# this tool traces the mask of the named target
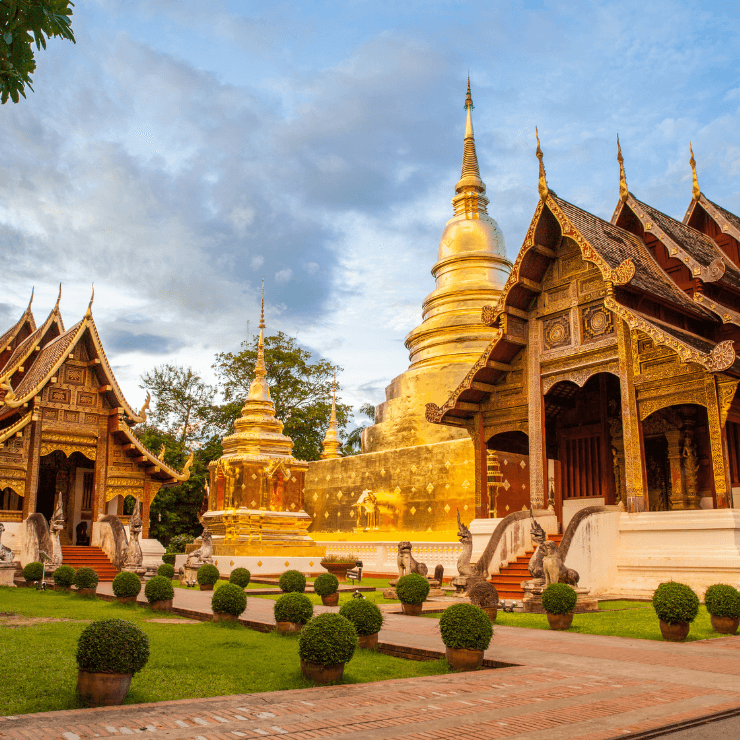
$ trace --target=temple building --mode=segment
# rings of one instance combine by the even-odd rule
[[[475,448],[475,497],[480,512],[489,510],[492,497],[515,508],[521,502],[516,490],[502,487],[500,473],[509,452],[526,455],[529,474],[529,504],[541,509],[551,506],[564,526],[583,507],[614,504],[631,513],[710,509],[740,506],[740,451],[740,402],[736,398],[740,367],[740,218],[707,199],[699,189],[692,150],[693,196],[682,222],[639,200],[628,190],[622,154],[618,147],[620,175],[619,199],[610,222],[603,220],[557,196],[547,185],[541,148],[537,141],[540,198],[511,274],[497,302],[482,309],[482,321],[494,331],[487,346],[443,405],[427,404],[426,415],[430,423],[468,432]]]
[[[17,323],[0,337],[0,520],[5,528],[3,543],[20,554],[23,550],[24,522],[31,514],[41,514],[48,521],[53,514],[56,496],[61,493],[65,522],[59,538],[63,546],[86,546],[95,541],[97,523],[107,515],[118,516],[126,525],[136,499],[140,502],[143,525],[142,538],[148,537],[150,503],[161,488],[188,480],[192,456],[182,473],[172,468],[139,441],[131,428],[145,421],[148,401],[138,413],[127,402],[115,378],[104,351],[92,314],[92,300],[83,318],[68,330],[63,325],[58,299],[49,316],[37,327],[30,304]]]
[[[422,323],[408,334],[404,343],[409,352],[410,367],[386,388],[386,401],[376,407],[375,423],[362,433],[362,454],[339,459],[335,447],[326,447],[321,461],[309,463],[305,489],[306,509],[314,518],[312,535],[353,532],[356,537],[393,539],[400,532],[434,533],[433,538],[456,539],[458,509],[467,521],[475,516],[475,452],[468,434],[461,428],[428,424],[423,411],[428,402],[442,403],[459,383],[492,339],[495,332],[481,321],[481,307],[497,300],[512,266],[505,256],[504,237],[495,220],[488,215],[486,187],[480,176],[472,120],[473,101],[468,80],[462,168],[452,201],[454,212],[441,237],[437,260],[431,271],[437,285],[422,303]],[[517,486],[523,485],[521,467],[511,475]]]

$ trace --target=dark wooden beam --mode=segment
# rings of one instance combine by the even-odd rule
[[[509,364],[491,360],[487,361],[487,368],[501,371],[505,372],[509,372],[512,370],[512,366]]]
[[[494,385],[478,381],[473,381],[471,384],[471,389],[487,393],[493,393],[497,387]]]

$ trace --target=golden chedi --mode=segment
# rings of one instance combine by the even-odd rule
[[[303,497],[304,481],[308,463],[292,457],[293,441],[282,433],[283,423],[276,417],[267,382],[264,354],[264,284],[257,359],[254,378],[240,416],[234,423],[234,433],[223,440],[223,457],[209,464],[210,478],[208,511],[201,518],[213,536],[213,555],[243,555],[320,557],[324,553],[305,532],[313,520],[304,510]]]
[[[363,452],[373,452],[455,439],[469,439],[467,432],[429,424],[424,417],[427,402],[441,403],[445,401],[492,339],[492,330],[481,322],[481,310],[484,305],[495,305],[509,274],[512,264],[506,259],[504,237],[496,222],[487,213],[486,187],[481,178],[476,152],[472,120],[473,104],[468,80],[466,103],[466,122],[462,170],[452,201],[454,216],[447,224],[440,241],[437,262],[432,269],[437,288],[422,302],[422,323],[407,335],[405,345],[409,352],[410,365],[407,371],[394,379],[386,389],[386,401],[376,408],[375,424],[363,433]]]

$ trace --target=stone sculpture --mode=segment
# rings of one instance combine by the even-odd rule
[[[124,561],[124,570],[136,573],[142,575],[146,570],[143,566],[143,556],[139,541],[139,537],[143,528],[143,522],[140,515],[140,504],[137,498],[129,523],[129,540]]]
[[[2,522],[0,522],[0,563],[10,563],[14,560],[15,554],[11,549],[2,544],[1,540],[3,534],[5,530],[4,526]]]
[[[455,595],[460,597],[464,596],[472,585],[485,580],[478,572],[475,565],[470,562],[472,554],[473,540],[472,535],[468,527],[461,522],[460,514],[458,509],[457,515],[458,523],[458,537],[462,545],[462,551],[458,559],[457,565],[458,575],[451,579],[451,584],[455,587],[456,591]]]
[[[398,551],[397,562],[399,573],[399,578],[410,573],[414,573],[426,577],[428,572],[426,564],[417,562],[411,553],[412,549],[412,544],[408,541],[403,541],[398,544]]]
[[[204,529],[201,535],[202,543],[201,547],[189,553],[185,567],[193,567],[198,568],[200,564],[212,562],[213,549],[212,536],[208,529]]]
[[[51,553],[48,566],[49,571],[53,571],[62,564],[62,551],[60,539],[60,533],[64,528],[65,521],[63,507],[62,493],[58,491],[54,511],[49,524],[51,544]]]
[[[550,583],[547,579],[544,562],[546,556],[550,557],[551,561],[548,565],[553,576],[557,571],[558,576],[553,582],[559,582],[566,583],[572,586],[577,586],[580,577],[577,571],[565,567],[557,544],[547,540],[547,534],[534,518],[532,509],[530,507],[530,515],[532,520],[531,531],[532,541],[538,545],[529,562],[528,569],[532,579]]]

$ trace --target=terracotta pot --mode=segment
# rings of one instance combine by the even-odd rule
[[[569,629],[571,625],[573,617],[573,613],[572,612],[565,614],[553,614],[547,613],[547,617],[550,629],[563,631]]]
[[[302,630],[303,624],[299,622],[279,621],[276,622],[277,628],[277,633],[288,634],[292,634],[300,632]]]
[[[378,640],[378,632],[370,635],[358,635],[358,647],[365,649],[374,650],[377,648]]]
[[[301,671],[306,678],[320,684],[325,684],[341,680],[345,665],[344,663],[329,666],[314,663],[301,659]]]
[[[740,622],[740,618],[736,617],[724,617],[711,615],[711,623],[714,630],[722,634],[729,634],[733,635],[737,632],[738,626]]]
[[[168,600],[164,600],[152,602],[150,604],[150,608],[155,611],[163,611],[168,612],[172,610],[173,602],[173,598]]]
[[[201,591],[213,591],[214,587],[214,584],[199,584],[199,587]]]
[[[321,595],[322,602],[324,606],[337,606],[339,599],[339,594],[340,593],[336,592],[325,596]]]
[[[81,596],[92,597],[96,597],[96,588],[77,588],[76,593]]]
[[[238,622],[238,617],[232,614],[222,613],[213,612],[212,621],[216,622],[220,621],[231,622]]]
[[[56,584],[53,586],[53,590],[56,591],[64,593],[68,593],[72,592],[70,587],[57,585]]]
[[[496,606],[492,607],[481,607],[485,613],[489,616],[491,622],[495,622],[497,615],[497,607]]]
[[[121,604],[135,603],[137,599],[137,596],[130,596],[124,597],[120,596],[116,596],[116,601]]]
[[[414,616],[418,616],[422,611],[422,604],[408,604],[402,602],[402,610],[405,615]]]
[[[79,670],[78,677],[77,691],[82,700],[91,707],[121,705],[129,690],[132,674],[87,672],[89,671]]]
[[[319,564],[330,573],[336,576],[339,581],[347,581],[346,575],[347,571],[355,568],[355,563],[343,563],[323,562],[323,561]]]
[[[663,639],[667,641],[678,642],[683,642],[686,638],[690,629],[690,623],[681,621],[673,624],[659,620],[660,628]]]
[[[446,647],[446,659],[454,671],[468,671],[477,670],[482,664],[484,654],[483,650],[468,649],[462,648],[454,648]]]

